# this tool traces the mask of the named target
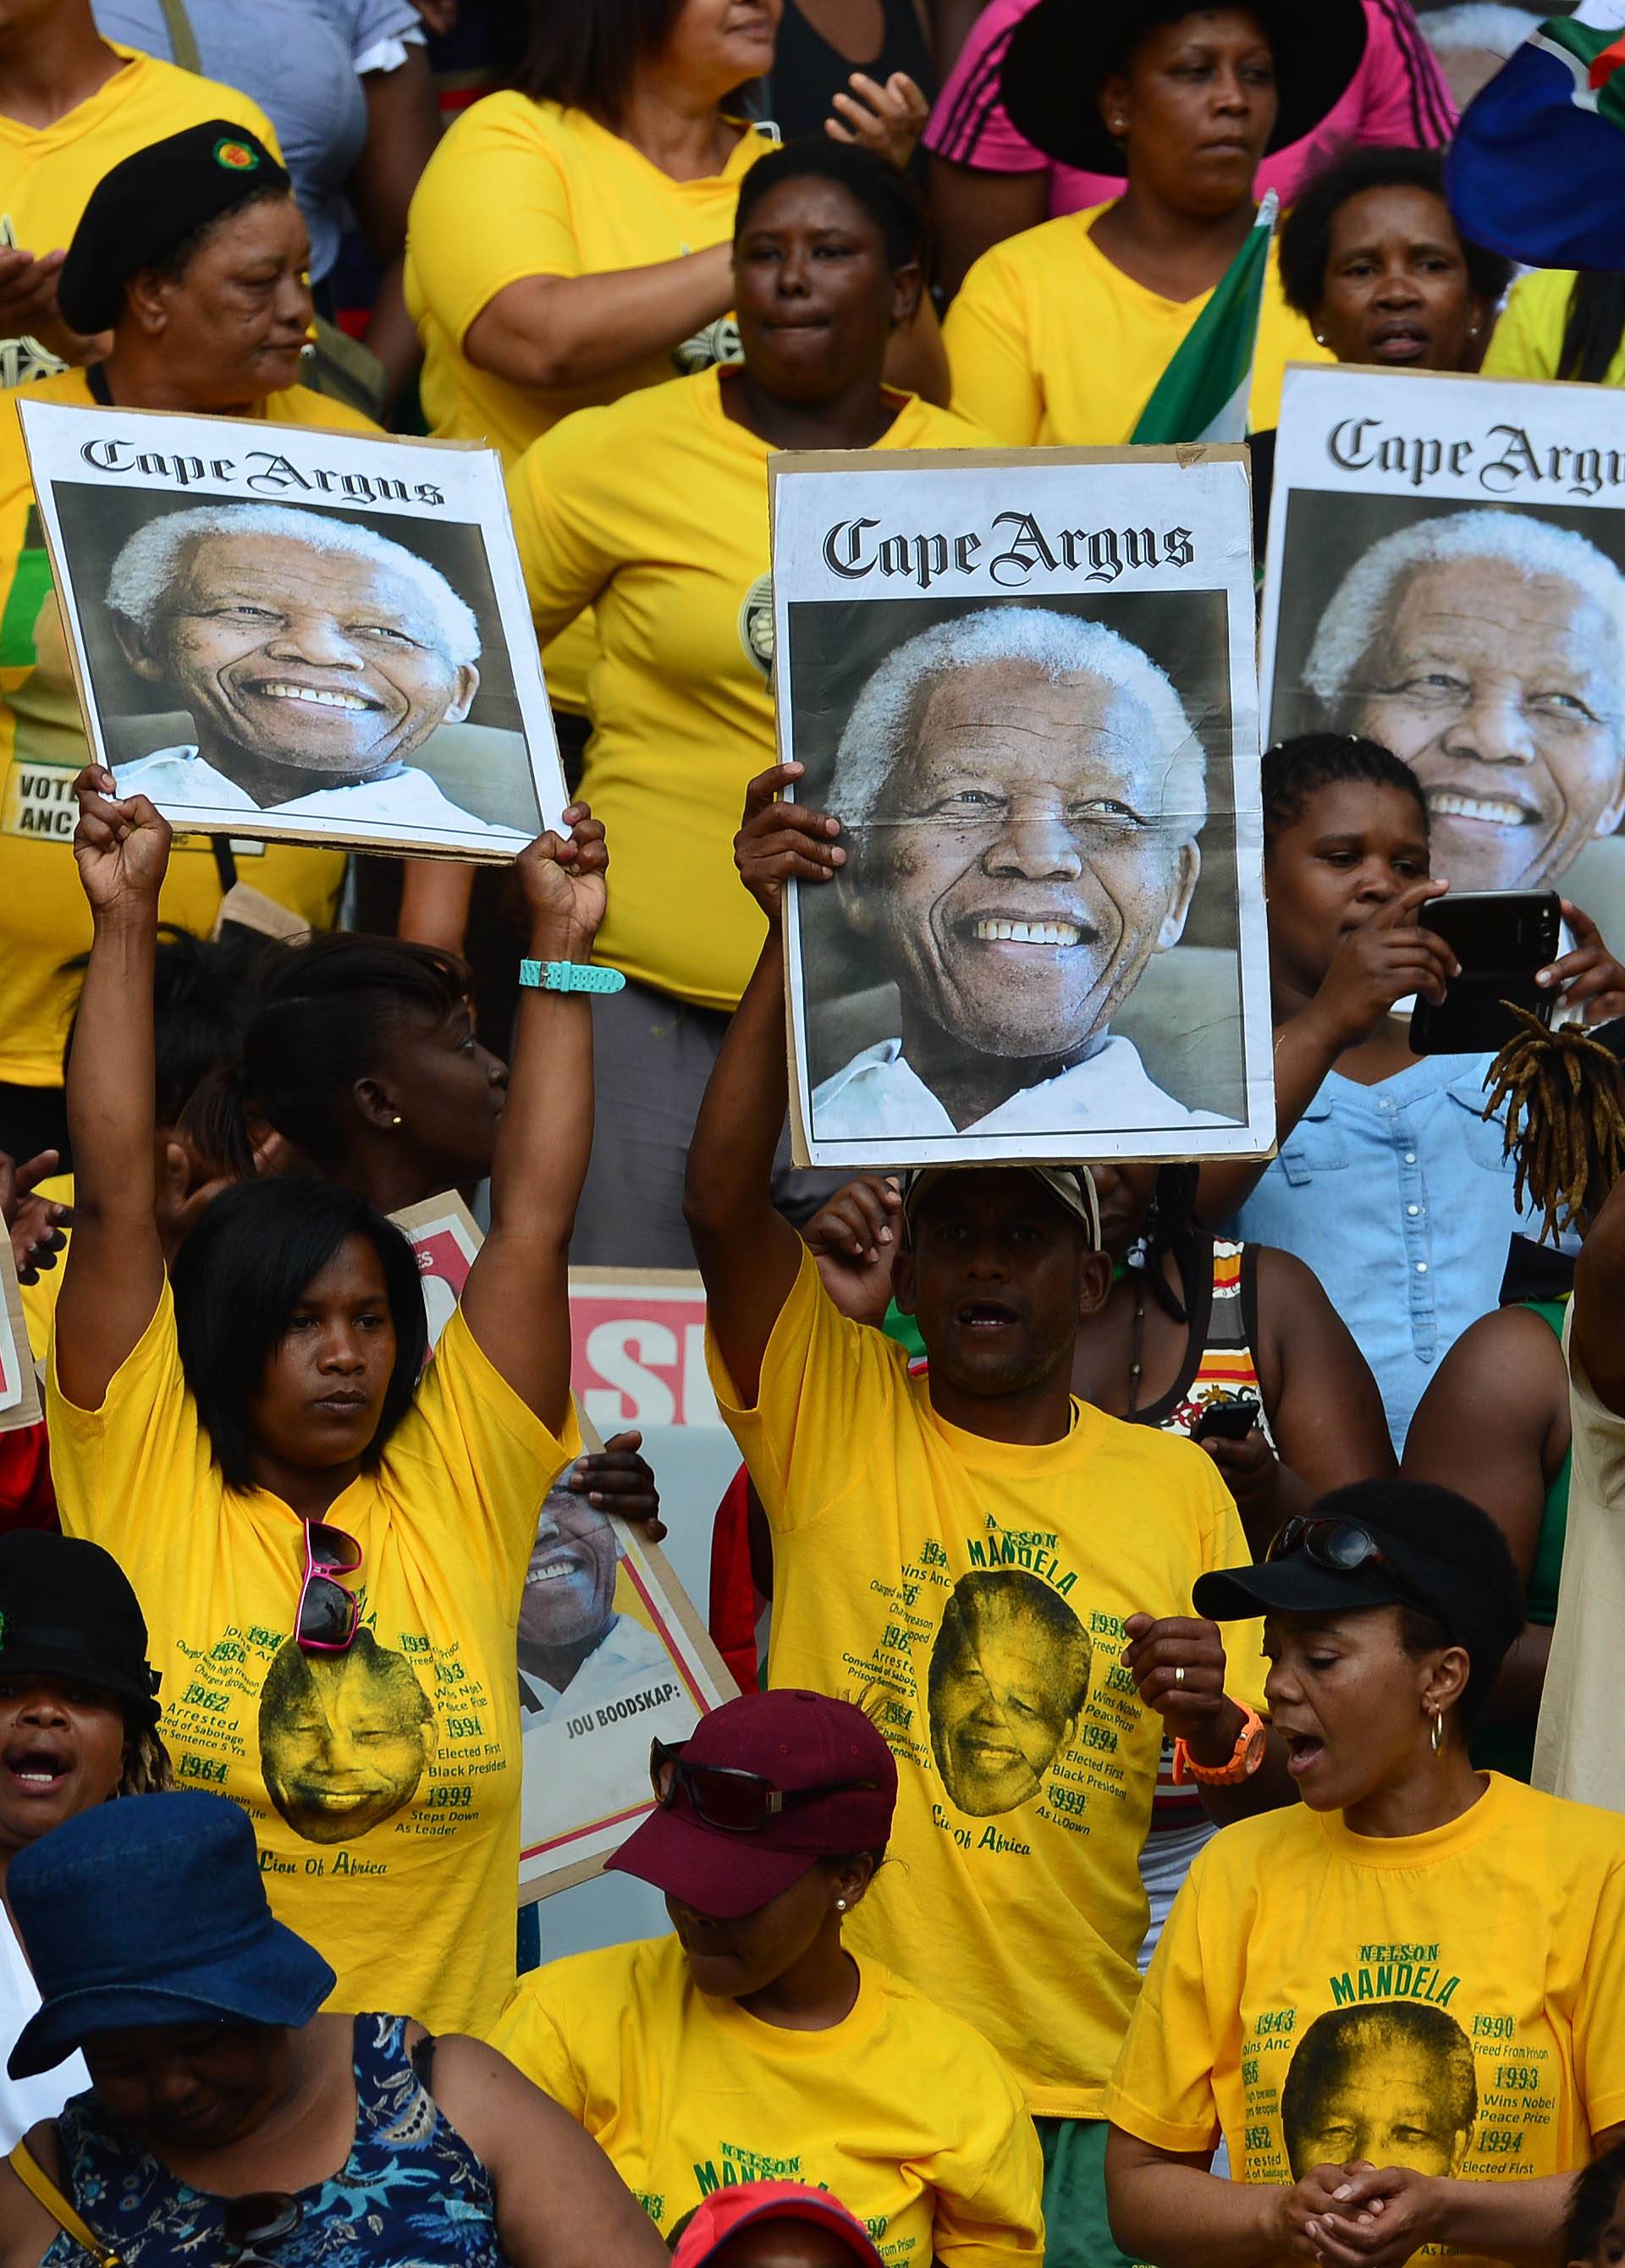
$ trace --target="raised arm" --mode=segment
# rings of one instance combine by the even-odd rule
[[[164,1261],[155,1219],[154,977],[159,898],[168,860],[172,830],[144,797],[115,800],[111,774],[91,766],[75,782],[80,808],[73,852],[92,917],[92,939],[67,1077],[67,1109],[75,1168],[75,1231],[56,1312],[55,1361],[62,1390],[78,1408],[99,1408],[109,1383],[151,1320],[164,1282]]]
[[[684,1212],[706,1289],[710,1324],[735,1387],[746,1401],[754,1401],[768,1338],[800,1272],[802,1241],[771,1202],[771,1173],[787,1106],[782,907],[784,883],[792,877],[814,887],[831,881],[846,854],[835,841],[839,823],[822,813],[774,800],[780,788],[801,777],[801,765],[771,769],[750,783],[735,853],[742,881],[765,913],[770,927],[755,971],[722,1044],[697,1122],[688,1161]]]
[[[506,1100],[497,1137],[491,1182],[491,1227],[464,1286],[462,1306],[476,1339],[494,1366],[554,1433],[562,1431],[568,1410],[571,1351],[567,1278],[569,1242],[591,1149],[594,1100],[591,996],[526,987],[521,993]],[[531,844],[516,863],[530,921],[528,955],[538,962],[587,962],[604,909],[606,854],[602,828],[582,804],[565,813],[571,839],[550,833]]]

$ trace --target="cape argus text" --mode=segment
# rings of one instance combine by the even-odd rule
[[[1505,496],[1524,485],[1555,484],[1581,497],[1594,497],[1606,487],[1625,486],[1625,448],[1575,447],[1568,445],[1537,445],[1524,428],[1504,423],[1488,428],[1483,446],[1499,444],[1500,454],[1476,464],[1481,444],[1464,438],[1451,441],[1385,431],[1379,419],[1363,416],[1344,420],[1332,430],[1326,446],[1333,462],[1345,472],[1376,471],[1401,474],[1417,490],[1440,480],[1458,479],[1495,496]]]
[[[129,442],[115,438],[97,438],[80,446],[81,460],[100,473],[134,474],[151,482],[169,482],[183,489],[196,485],[243,487],[255,494],[321,493],[360,504],[395,502],[440,507],[445,502],[444,493],[435,485],[318,468],[302,470],[283,453],[266,450],[250,451],[241,468],[235,460],[134,450]]]
[[[873,517],[843,521],[829,528],[822,548],[825,566],[843,580],[862,580],[876,571],[883,578],[905,578],[924,591],[949,575],[977,576],[986,573],[1000,588],[1021,588],[1038,571],[1081,573],[1088,582],[1115,582],[1125,571],[1190,567],[1195,556],[1193,532],[1179,526],[1158,534],[1152,529],[1060,529],[1048,535],[1034,515],[1012,510],[995,516],[991,527],[1008,533],[996,538],[975,534],[892,534],[875,539],[881,522]],[[984,563],[977,558],[992,541],[1004,546]]]

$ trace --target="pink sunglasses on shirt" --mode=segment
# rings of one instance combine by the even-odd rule
[[[307,1519],[305,1522],[306,1568],[296,1617],[297,1644],[306,1652],[342,1653],[351,1645],[358,1624],[359,1601],[335,1578],[356,1572],[363,1563],[363,1550],[354,1538],[326,1522]]]

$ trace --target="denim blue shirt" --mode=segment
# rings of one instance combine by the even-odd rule
[[[1522,1224],[1513,1199],[1513,1167],[1503,1155],[1503,1127],[1481,1118],[1490,1057],[1433,1057],[1373,1086],[1331,1073],[1239,1214],[1235,1233],[1246,1241],[1288,1249],[1314,1270],[1377,1377],[1396,1450],[1401,1450],[1414,1411],[1449,1348],[1471,1322],[1496,1307],[1511,1236]]]

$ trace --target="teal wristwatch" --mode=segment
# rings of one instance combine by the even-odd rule
[[[520,961],[519,980],[521,987],[562,993],[612,995],[624,989],[626,979],[621,972],[608,967],[565,961],[541,962],[526,957]]]

